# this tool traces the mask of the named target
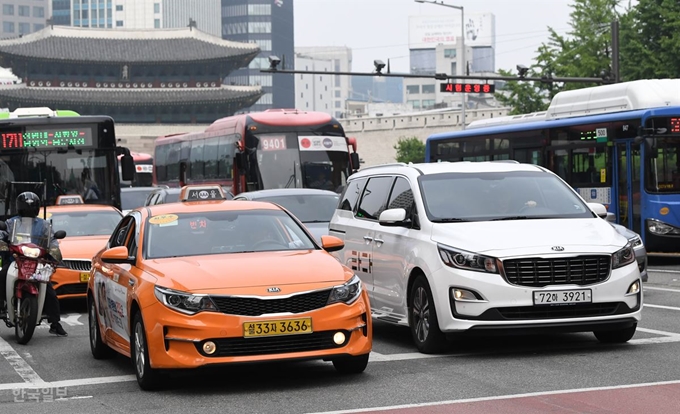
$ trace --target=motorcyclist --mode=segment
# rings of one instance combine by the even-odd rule
[[[46,224],[45,220],[38,217],[41,203],[40,199],[35,193],[29,192],[23,192],[17,197],[16,204],[17,215],[11,218],[6,221],[7,229],[7,233],[11,234],[14,223],[24,218],[35,218],[33,230],[33,234],[42,234],[41,229]],[[65,331],[60,323],[60,308],[56,293],[51,283],[46,283],[46,293],[44,307],[45,313],[47,314],[50,325],[49,333],[61,336],[67,336],[67,332]],[[6,309],[5,299],[6,297],[6,280],[9,267],[12,260],[11,255],[4,255],[2,262],[2,269],[0,272],[0,303],[4,303],[3,309]],[[59,249],[58,240],[52,238],[50,249],[50,253],[56,260],[61,260],[61,253]],[[1,235],[6,238],[6,234]]]

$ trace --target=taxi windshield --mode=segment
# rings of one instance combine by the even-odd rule
[[[195,212],[180,214],[166,214],[154,216],[147,220],[145,246],[146,258],[163,258],[230,253],[247,253],[268,251],[315,250],[315,244],[299,225],[287,214],[280,210],[263,210]]]
[[[549,218],[593,218],[592,212],[574,192],[571,188],[554,175],[536,171],[517,171],[513,172],[440,173],[419,177],[427,214],[432,222],[507,220]]]
[[[66,232],[68,237],[87,236],[110,236],[122,217],[121,214],[112,210],[110,211],[76,211],[52,213],[48,219],[52,221],[52,227],[54,231],[63,230]]]

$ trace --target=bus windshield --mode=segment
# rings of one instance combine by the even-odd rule
[[[646,189],[651,193],[680,193],[680,137],[670,137],[666,138],[656,138],[657,153],[657,157],[648,159]]]
[[[69,194],[80,195],[87,204],[105,204],[120,208],[120,187],[117,172],[116,146],[112,120],[107,117],[97,118],[91,117],[67,118],[30,118],[14,119],[6,125],[0,123],[0,208],[3,215],[15,214],[13,201],[18,194],[24,191],[36,192],[45,205],[54,205],[58,196]],[[67,137],[58,140],[58,136]],[[100,130],[107,133],[100,134]]]
[[[349,160],[347,144],[344,137],[326,136],[314,136],[307,133],[276,133],[258,134],[253,137],[257,144],[257,150],[250,156],[256,158],[256,169],[251,170],[249,182],[258,181],[261,187],[256,189],[291,188],[314,188],[334,191],[345,184],[349,173]]]

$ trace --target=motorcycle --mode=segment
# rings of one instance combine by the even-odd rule
[[[52,255],[60,256],[49,249],[52,241],[51,222],[44,221],[37,231],[33,229],[36,218],[25,217],[14,222],[12,230],[6,240],[0,240],[0,251],[9,252],[14,259],[9,266],[6,283],[6,299],[7,309],[3,319],[8,327],[14,327],[16,339],[19,344],[27,344],[33,336],[35,327],[41,323],[46,293],[46,283],[50,283],[51,277],[60,261]],[[61,230],[54,233],[54,239],[63,239],[66,235],[65,231]],[[0,221],[0,230],[7,232],[7,227],[4,221]]]

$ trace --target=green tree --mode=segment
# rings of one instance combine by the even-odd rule
[[[396,150],[396,160],[399,162],[410,163],[408,162],[421,163],[425,161],[425,145],[421,140],[414,136],[415,137],[404,138],[400,138],[393,148]]]
[[[629,6],[627,12],[622,18],[620,34],[621,56],[621,80],[626,81],[642,79],[675,78],[680,77],[680,47],[680,3],[676,0],[641,0],[633,7]]]
[[[574,0],[570,17],[570,31],[565,35],[560,35],[552,28],[548,27],[549,33],[548,41],[540,46],[537,50],[536,62],[530,67],[526,77],[599,77],[609,72],[611,63],[611,36],[609,28],[612,21],[620,17],[616,9],[620,0]],[[512,108],[512,114],[518,114],[545,110],[554,96],[560,91],[594,86],[595,84],[511,81],[506,83],[505,87],[496,94],[496,98],[502,103]],[[498,71],[503,74],[512,75],[512,71]]]

